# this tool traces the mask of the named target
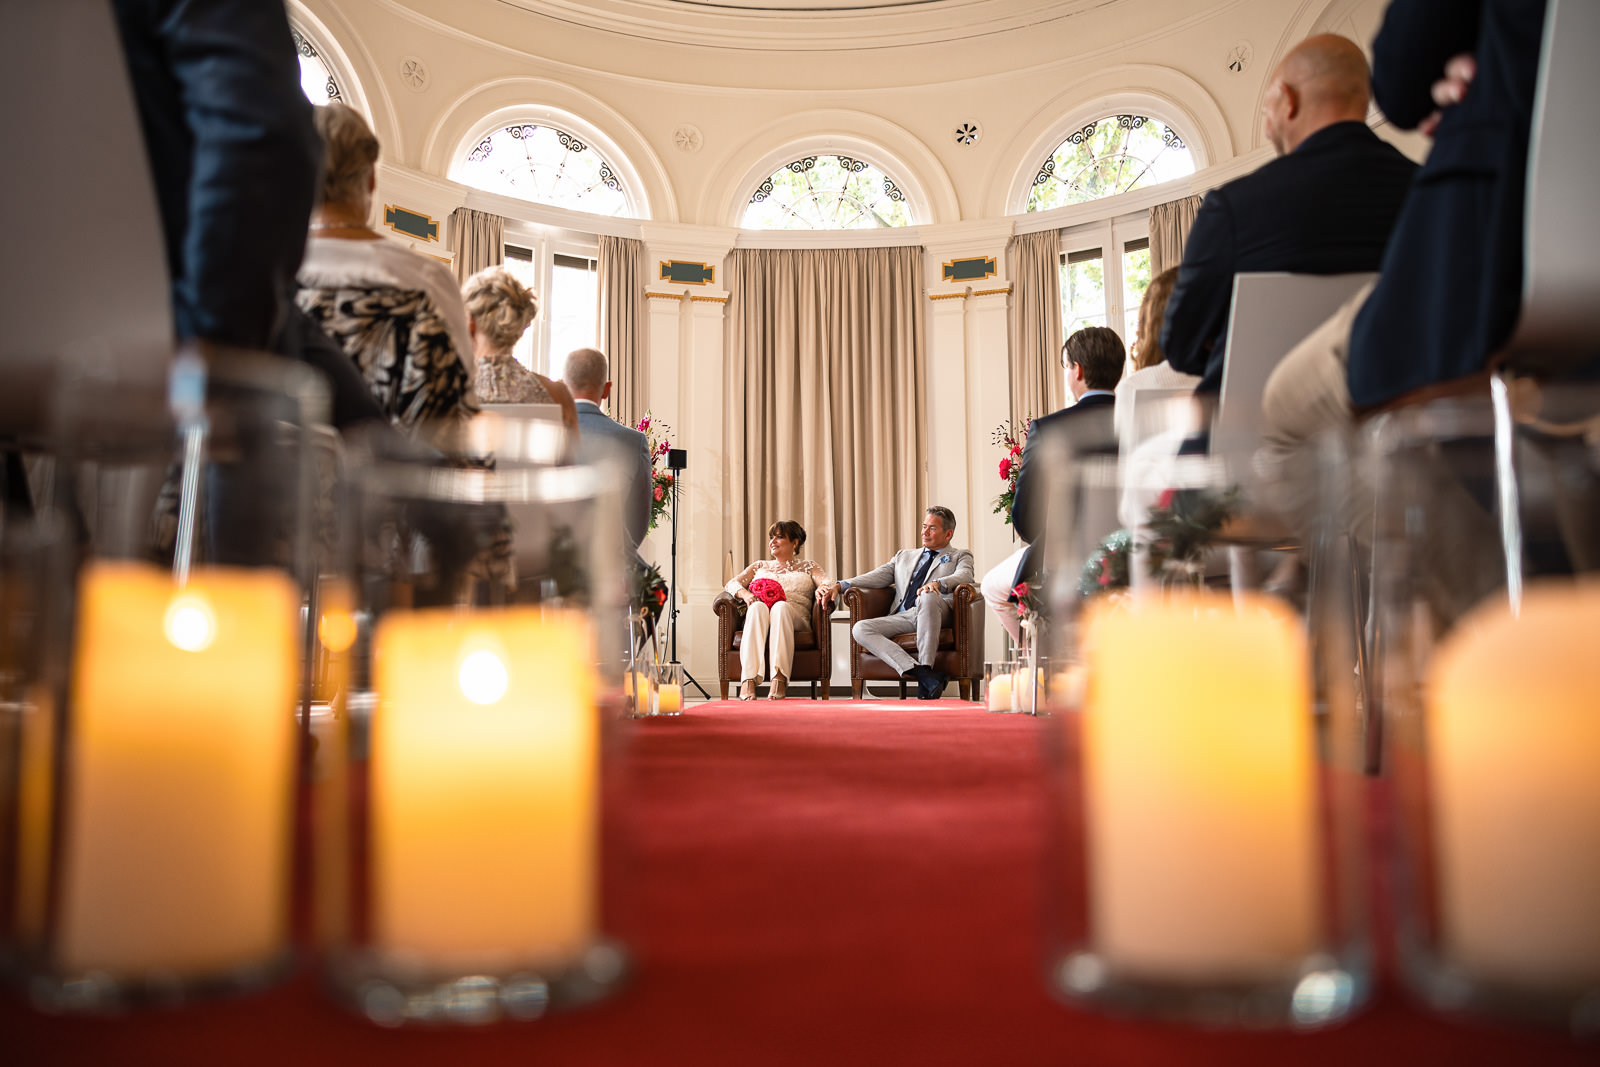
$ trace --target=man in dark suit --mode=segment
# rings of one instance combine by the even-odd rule
[[[1431,130],[1435,139],[1383,259],[1380,280],[1356,316],[1349,337],[1347,377],[1350,403],[1358,410],[1378,406],[1409,391],[1479,372],[1510,336],[1520,309],[1527,158],[1546,4],[1541,0],[1395,0],[1389,7],[1374,45],[1373,89],[1380,108],[1398,127]]]
[[[1035,421],[1025,445],[1013,503],[1012,524],[1024,545],[986,573],[980,586],[987,604],[1015,642],[1019,638],[1020,623],[1013,591],[1017,584],[1035,578],[1041,554],[1034,548],[1044,531],[1046,510],[1045,456],[1057,448],[1063,436],[1068,436],[1074,453],[1116,448],[1113,426],[1114,390],[1123,373],[1127,354],[1119,334],[1107,327],[1086,327],[1068,337],[1062,348],[1068,387],[1075,400],[1074,404]]]
[[[653,488],[652,459],[646,434],[618,423],[604,413],[600,405],[610,396],[612,383],[609,379],[607,357],[595,348],[582,348],[568,354],[561,378],[572,393],[577,411],[581,438],[580,451],[588,458],[601,458],[608,453],[624,466],[627,480],[623,488],[624,524],[631,549],[636,550],[648,532]]]
[[[1283,59],[1268,85],[1262,112],[1266,134],[1281,157],[1207,194],[1186,243],[1177,281],[1167,307],[1160,343],[1173,369],[1202,376],[1197,392],[1220,391],[1234,274],[1249,271],[1283,271],[1326,274],[1376,270],[1416,167],[1397,150],[1379,139],[1365,124],[1370,94],[1366,61],[1358,46],[1344,37],[1321,35],[1305,39]]]

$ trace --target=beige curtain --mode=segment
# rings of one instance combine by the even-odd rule
[[[609,410],[613,418],[627,426],[634,426],[645,413],[647,405],[647,362],[645,293],[648,282],[644,244],[640,240],[602,235],[599,239],[598,269],[598,347],[607,355],[613,384]]]
[[[1178,266],[1182,259],[1184,244],[1203,200],[1199,195],[1152,206],[1149,216],[1149,234],[1152,278],[1168,268]]]
[[[504,263],[504,219],[497,215],[464,207],[454,209],[450,217],[451,248],[454,254],[453,264],[458,282],[463,283],[477,271]]]
[[[922,295],[922,248],[806,250],[737,249],[730,254],[725,275],[729,279],[726,446],[727,540],[739,568],[765,555],[765,530],[781,518],[799,521],[809,533],[804,555],[820,562],[833,577],[849,577],[885,561],[895,550],[914,545],[919,517],[928,503],[926,469],[928,423]],[[958,544],[970,527],[958,526]],[[958,525],[976,518],[958,514]]]
[[[1060,284],[1060,231],[1055,229],[1015,236],[1008,244],[1008,270],[1012,283],[1010,337],[1011,420],[1019,424],[1031,416],[1043,416],[1065,406],[1064,377],[1061,362],[1063,331]]]

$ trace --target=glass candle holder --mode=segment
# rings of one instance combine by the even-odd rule
[[[207,360],[185,355],[175,363],[170,397],[98,396],[89,382],[58,428],[54,478],[41,504],[40,579],[47,590],[20,751],[14,909],[19,972],[31,999],[50,1011],[99,1011],[255,987],[282,973],[290,960],[293,811],[300,752],[294,716],[301,699],[302,615],[309,572],[310,432],[326,410],[325,389],[311,372],[281,359],[218,355]]]
[[[360,550],[360,630],[352,684],[368,714],[365,746],[352,746],[350,890],[345,936],[326,956],[330,983],[340,999],[378,1024],[471,1024],[530,1017],[604,996],[623,979],[627,958],[601,928],[601,846],[602,694],[617,684],[610,635],[623,635],[623,551],[615,492],[589,467],[564,465],[558,424],[483,414],[466,429],[456,456],[369,454],[352,465]]]
[[[1017,710],[1013,686],[1017,665],[1013,660],[986,661],[984,667],[984,689],[986,710],[993,712],[1009,713]]]
[[[651,695],[650,709],[653,716],[677,716],[682,714],[684,709],[684,680],[685,672],[682,664],[674,661],[657,665]]]
[[[1055,836],[1047,867],[1049,973],[1054,992],[1071,1003],[1110,1011],[1228,1027],[1314,1028],[1342,1020],[1366,999],[1372,982],[1361,846],[1361,774],[1352,707],[1336,707],[1318,683],[1306,618],[1294,600],[1265,590],[1259,558],[1283,551],[1282,538],[1265,536],[1273,514],[1246,461],[1208,454],[1191,434],[1177,433],[1164,456],[1142,472],[1110,455],[1079,454],[1057,441],[1045,567],[1051,614],[1044,642],[1052,654],[1045,687],[1056,771]],[[1135,567],[1149,567],[1143,589],[1133,581]]]
[[[1588,640],[1600,624],[1600,528],[1592,521],[1600,491],[1600,456],[1595,451],[1600,395],[1592,388],[1531,391],[1526,385],[1495,381],[1493,391],[1400,411],[1375,425],[1370,440],[1378,476],[1372,552],[1383,724],[1383,760],[1394,786],[1398,955],[1407,984],[1439,1010],[1523,1019],[1590,1033],[1600,1024],[1600,699],[1600,672]]]

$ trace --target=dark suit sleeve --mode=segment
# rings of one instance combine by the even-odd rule
[[[1012,525],[1020,539],[1030,544],[1042,531],[1045,515],[1043,496],[1041,464],[1042,439],[1047,431],[1042,421],[1036,423],[1025,444],[1013,502]]]
[[[1206,196],[1187,239],[1176,283],[1168,302],[1160,337],[1161,347],[1173,369],[1199,376],[1205,375],[1214,344],[1226,320],[1236,266],[1233,216],[1223,191],[1215,189]]]
[[[629,537],[636,548],[641,543],[648,532],[654,490],[652,468],[647,438],[640,434],[635,459],[634,492],[630,493],[625,521]]]
[[[280,312],[303,253],[306,227],[320,174],[321,145],[312,120],[312,110],[299,85],[299,68],[283,4],[277,0],[123,0],[118,6],[155,20],[155,34],[178,93],[193,149],[180,257],[173,281],[177,335],[257,348],[269,347],[280,325]]]
[[[1383,23],[1373,45],[1372,83],[1374,99],[1386,117],[1401,129],[1413,129],[1436,108],[1431,93],[1433,83],[1443,76],[1446,62],[1456,55],[1476,50],[1482,3],[1463,0],[1394,0],[1385,12]]]

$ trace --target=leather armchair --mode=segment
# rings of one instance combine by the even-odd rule
[[[832,672],[831,614],[813,600],[811,632],[795,632],[795,647],[789,681],[811,681],[811,699],[817,699],[819,682],[823,701],[828,699]],[[717,660],[720,697],[728,700],[730,681],[738,683],[741,671],[740,655],[744,622],[744,605],[724,590],[713,601],[712,606],[718,617]]]
[[[982,675],[983,638],[986,607],[978,585],[962,584],[953,593],[953,611],[946,628],[941,631],[938,647],[932,667],[959,682],[961,700],[976,699]],[[851,631],[850,644],[851,688],[853,698],[860,699],[866,679],[899,682],[901,700],[906,698],[907,682],[895,668],[862,648],[854,638],[854,625],[861,620],[882,616],[889,611],[894,593],[892,588],[862,589],[853,586],[845,591],[844,602],[849,612]],[[893,639],[902,647],[916,655],[916,632],[910,632]]]

